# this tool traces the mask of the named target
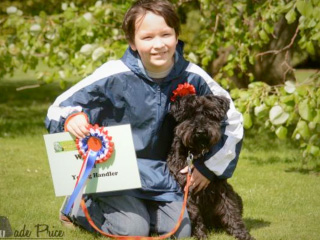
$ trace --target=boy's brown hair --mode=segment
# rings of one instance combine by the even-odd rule
[[[137,0],[126,13],[122,24],[122,28],[129,43],[134,43],[135,32],[135,28],[136,20],[140,17],[145,16],[147,12],[151,12],[155,14],[163,17],[167,25],[175,30],[176,35],[178,38],[180,31],[180,21],[178,16],[174,9],[173,5],[169,1],[165,0]]]

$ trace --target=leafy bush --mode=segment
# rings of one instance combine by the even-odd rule
[[[120,30],[123,16],[129,4],[124,4],[108,3],[103,5],[101,1],[97,1],[95,5],[87,9],[75,6],[75,4],[62,3],[61,7],[62,11],[56,14],[48,15],[42,10],[38,16],[24,16],[22,12],[17,7],[13,6],[7,8],[7,15],[2,24],[0,42],[0,77],[8,73],[13,73],[15,69],[22,66],[23,70],[34,69],[38,66],[39,62],[43,62],[50,67],[57,71],[38,72],[38,79],[47,83],[58,80],[61,82],[61,86],[65,87],[65,80],[71,77],[78,77],[78,79],[89,74],[97,67],[108,60],[120,57],[127,45]]]
[[[287,80],[294,80],[293,67],[309,56],[316,61],[320,55],[320,0],[293,0],[289,1],[283,0],[251,1],[242,0],[238,1],[200,0],[200,7],[201,17],[199,21],[201,24],[200,41],[199,45],[193,45],[192,54],[197,57],[199,63],[215,76],[225,88],[231,89],[235,87],[246,88],[250,82],[261,81],[273,85],[283,84]]]
[[[304,161],[311,158],[318,158],[320,154],[320,82],[315,80],[320,78],[318,72],[301,84],[288,81],[284,85],[272,86],[262,82],[256,82],[249,84],[248,89],[233,89],[230,94],[235,100],[236,107],[243,113],[245,130],[253,127],[266,129],[274,133],[278,138],[283,140],[290,139],[294,141],[298,141],[303,152]]]

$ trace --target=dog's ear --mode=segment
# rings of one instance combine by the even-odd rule
[[[229,99],[223,96],[207,95],[206,98],[213,103],[214,111],[215,115],[214,113],[215,119],[216,117],[218,121],[222,121],[225,117],[230,107],[230,103]]]
[[[175,100],[177,101],[171,103],[170,112],[170,113],[177,122],[181,122],[183,118],[184,113],[183,111],[183,107],[181,105],[179,100]]]
[[[195,109],[196,109],[194,105],[196,105],[195,97],[197,97],[194,95],[188,95],[181,97],[177,98],[174,102],[171,103],[170,112],[171,114],[177,122],[181,122],[191,117],[195,114]]]

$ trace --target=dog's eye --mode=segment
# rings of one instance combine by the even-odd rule
[[[210,113],[206,111],[203,113],[204,116],[208,118],[212,117]]]

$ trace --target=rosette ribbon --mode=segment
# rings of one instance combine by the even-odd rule
[[[76,138],[76,145],[79,153],[83,159],[83,163],[73,192],[71,195],[63,212],[66,215],[68,215],[72,208],[71,216],[75,216],[80,206],[80,203],[82,198],[82,194],[88,178],[95,164],[102,163],[108,160],[111,156],[114,150],[114,143],[110,140],[112,140],[111,136],[108,136],[108,131],[103,127],[89,125],[89,135],[84,138],[80,139]]]

